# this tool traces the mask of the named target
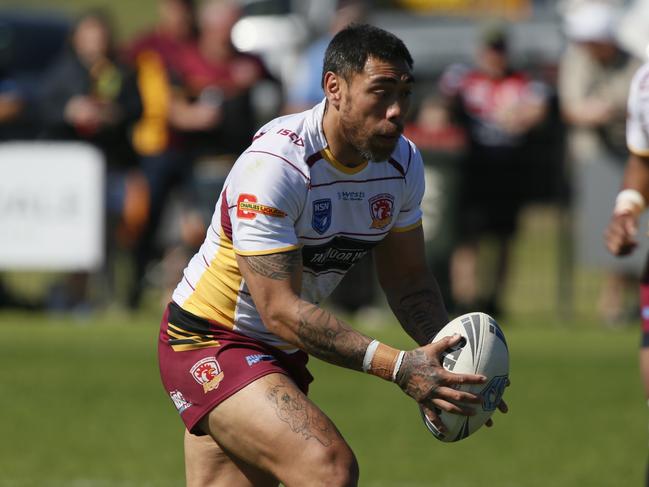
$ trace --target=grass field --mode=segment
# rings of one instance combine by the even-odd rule
[[[512,279],[507,292],[508,316],[503,323],[511,351],[511,387],[505,395],[512,412],[496,418],[495,428],[482,430],[459,444],[441,444],[424,429],[415,404],[390,383],[313,360],[310,367],[316,379],[310,395],[336,423],[359,457],[362,487],[551,487],[622,487],[642,485],[647,448],[647,418],[637,366],[638,327],[609,329],[596,322],[593,303],[597,288],[597,275],[580,270],[576,278],[574,318],[556,319],[556,220],[546,211],[528,213],[516,248]],[[159,382],[155,352],[160,311],[151,299],[146,310],[136,315],[110,311],[83,319],[0,312],[0,487],[167,487],[183,485],[182,424]],[[360,318],[357,326],[366,333],[401,348],[412,345],[386,312],[378,322]]]
[[[625,486],[641,485],[646,451],[646,417],[637,371],[636,348],[637,332],[628,329],[614,331],[589,327],[563,327],[530,318],[507,324],[506,331],[512,355],[512,385],[506,395],[512,411],[507,416],[497,417],[495,426],[457,444],[440,444],[422,426],[416,406],[394,386],[378,379],[313,361],[311,369],[316,378],[311,397],[333,418],[360,458],[362,487],[475,486],[524,487]],[[107,315],[89,324],[66,319],[39,319],[30,315],[0,314],[0,401],[2,413],[0,443],[0,487],[51,487],[183,486],[182,425],[160,385],[155,357],[155,345],[158,316],[148,314],[130,318]],[[396,345],[410,345],[395,325],[364,331]]]

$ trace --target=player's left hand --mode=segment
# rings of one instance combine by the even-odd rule
[[[628,255],[634,250],[637,245],[637,241],[636,237],[637,231],[637,217],[629,213],[623,213],[617,214],[613,213],[604,235],[607,248],[614,255],[619,256]]]

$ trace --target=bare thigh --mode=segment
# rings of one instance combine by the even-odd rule
[[[255,381],[214,408],[199,424],[203,431],[207,432],[235,464],[249,466],[259,472],[264,472],[288,487],[297,486],[356,486],[358,474],[358,467],[353,453],[329,418],[297,388],[289,378],[281,374],[270,374]]]
[[[186,429],[184,443],[185,453],[186,487],[278,487],[278,481],[271,475],[232,457],[224,451],[211,436],[197,436],[190,434]]]

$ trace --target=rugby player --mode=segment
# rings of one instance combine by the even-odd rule
[[[437,426],[443,428],[435,411],[443,410],[470,416],[481,397],[452,388],[458,384],[481,384],[484,376],[452,374],[440,366],[440,353],[459,341],[457,336],[430,343],[448,319],[438,288],[425,263],[420,205],[424,189],[423,163],[416,147],[401,135],[413,85],[412,58],[402,41],[384,30],[367,25],[351,25],[336,34],[325,53],[322,82],[326,99],[309,111],[276,119],[259,129],[250,147],[238,158],[225,183],[203,245],[189,263],[162,320],[159,344],[159,359],[163,383],[186,425],[185,444],[186,474],[188,486],[316,486],[357,486],[359,471],[354,454],[333,423],[305,394],[312,377],[305,366],[309,354],[333,364],[374,375],[395,383],[423,407]],[[319,306],[353,264],[372,249],[381,285],[392,309],[405,331],[421,346],[412,350],[397,350],[360,333]]]
[[[640,214],[644,211],[649,199],[649,62],[638,69],[631,83],[628,101],[628,113],[626,129],[627,145],[630,153],[625,170],[621,190],[617,196],[612,215],[605,233],[605,239],[608,250],[614,255],[621,256],[627,255],[634,251],[637,245],[638,222]],[[640,355],[640,366],[646,398],[649,402],[649,259],[647,259],[641,278],[640,293],[642,328],[642,335]],[[649,466],[646,473],[645,485],[649,487]]]

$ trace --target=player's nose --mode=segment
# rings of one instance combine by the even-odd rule
[[[386,111],[386,119],[393,123],[397,125],[400,132],[403,130],[403,120],[405,116],[406,110],[402,103],[395,101],[389,105]]]

